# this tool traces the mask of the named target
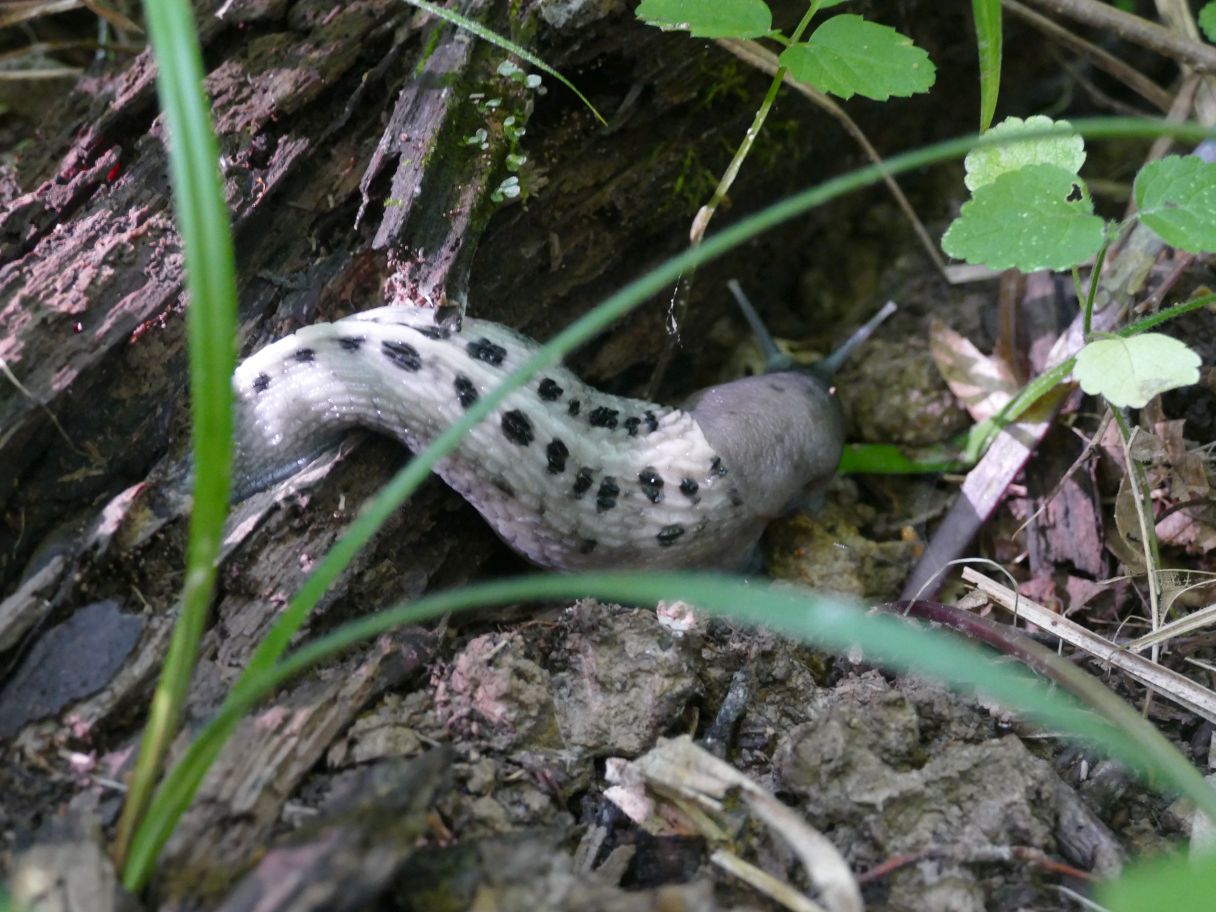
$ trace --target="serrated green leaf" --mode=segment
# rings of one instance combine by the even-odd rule
[[[1090,342],[1077,355],[1073,373],[1086,393],[1101,395],[1117,407],[1142,407],[1154,396],[1167,390],[1198,383],[1201,358],[1178,339],[1159,333],[1144,333],[1126,338],[1103,338]]]
[[[1103,242],[1105,222],[1093,213],[1092,201],[1082,181],[1071,171],[1053,164],[1036,164],[1003,174],[977,190],[942,238],[942,248],[951,256],[1000,271],[1012,267],[1028,273],[1042,269],[1063,270],[1083,262],[1095,254]]]
[[[790,46],[780,55],[780,61],[797,80],[845,99],[857,94],[883,102],[893,95],[904,97],[928,90],[935,80],[935,68],[925,51],[916,46],[911,39],[889,27],[871,22],[853,14],[842,14],[827,20],[804,42]]]
[[[764,0],[714,0],[710,3],[703,0],[644,0],[635,10],[636,18],[664,30],[688,30],[693,37],[746,39],[764,36],[772,31],[771,13]]]
[[[1191,252],[1216,252],[1216,164],[1210,164],[1194,156],[1168,156],[1144,167],[1136,177],[1134,191],[1141,221],[1172,246]]]
[[[1062,135],[1055,135],[998,146],[987,146],[974,149],[965,157],[966,186],[973,192],[1005,173],[1034,164],[1053,164],[1077,175],[1085,159],[1084,141],[1080,135],[1070,132]],[[1011,139],[1021,134],[1055,129],[1071,131],[1071,126],[1067,120],[1054,121],[1049,117],[1037,115],[1026,119],[1010,116],[994,127],[985,135],[990,139]]]
[[[1125,870],[1118,880],[1101,884],[1096,898],[1101,907],[1116,912],[1156,912],[1163,909],[1173,912],[1210,912],[1216,887],[1216,857],[1190,858],[1181,855],[1138,863]]]
[[[1201,8],[1198,14],[1198,24],[1200,28],[1209,42],[1216,43],[1216,2],[1209,2]]]

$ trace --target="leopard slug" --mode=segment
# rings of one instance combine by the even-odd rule
[[[844,447],[841,412],[824,379],[802,370],[781,370],[704,389],[679,408],[600,393],[561,366],[544,371],[512,394],[434,468],[439,475],[481,513],[506,544],[538,566],[567,571],[603,568],[741,568],[751,559],[766,524],[828,484]],[[534,352],[536,343],[501,325],[466,317],[458,331],[435,325],[433,309],[394,305],[307,327],[253,354],[236,369],[236,496],[245,496],[291,474],[348,428],[365,427],[391,436],[417,452]]]

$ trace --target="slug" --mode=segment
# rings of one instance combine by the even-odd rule
[[[568,571],[598,569],[744,568],[751,561],[766,524],[825,487],[835,470],[843,448],[842,416],[822,374],[787,368],[698,391],[680,408],[600,393],[560,366],[533,378],[472,430],[434,470],[481,514],[508,546],[540,567]],[[532,353],[537,344],[502,325],[465,317],[458,332],[435,324],[433,309],[394,305],[304,328],[253,354],[235,370],[236,497],[243,497],[291,474],[346,430],[358,426],[387,434],[417,452]],[[824,362],[831,373],[848,348]]]

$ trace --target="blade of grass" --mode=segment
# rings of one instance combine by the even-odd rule
[[[538,69],[553,77],[573,93],[593,114],[601,125],[607,126],[607,122],[589,100],[566,78],[534,54],[476,22],[427,0],[404,0],[408,3],[471,33],[477,37],[519,57]]]
[[[381,525],[430,474],[435,463],[455,447],[465,432],[492,412],[511,391],[654,294],[664,290],[685,271],[709,261],[762,232],[844,194],[878,182],[887,174],[898,174],[964,155],[976,146],[1007,144],[1010,140],[964,137],[935,144],[838,177],[782,200],[704,240],[701,245],[672,258],[621,289],[539,349],[412,460],[379,493],[315,569],[250,658],[249,665],[230,695],[238,693],[246,682],[267,673],[306,620],[312,608],[344,568]],[[159,790],[146,819],[135,836],[123,879],[128,889],[139,890],[146,882],[158,854],[174,823],[188,805],[206,769],[240,716],[221,711],[202,734],[212,746],[199,760],[203,770],[184,778],[177,766]],[[1197,125],[1124,118],[1102,118],[1074,122],[1071,130],[1096,139],[1168,135],[1199,141],[1216,133]],[[1014,141],[1029,141],[1061,131],[1057,128],[1020,134]]]
[[[972,0],[973,16],[977,41],[981,95],[980,124],[979,130],[982,134],[989,128],[995,113],[999,92],[1002,61],[1002,50],[1003,36],[1000,0]]]
[[[233,246],[218,164],[219,155],[203,84],[202,60],[190,5],[184,0],[158,0],[145,4],[149,35],[158,64],[158,93],[165,120],[176,216],[185,256],[189,304],[187,312],[191,394],[194,498],[189,524],[186,573],[180,613],[173,632],[118,828],[114,851],[120,866],[152,793],[166,750],[178,727],[212,593],[223,524],[228,510],[232,428],[231,377],[235,362],[235,275]]]

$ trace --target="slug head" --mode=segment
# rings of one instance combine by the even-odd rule
[[[720,455],[748,508],[764,519],[774,519],[822,491],[836,470],[843,449],[844,427],[838,404],[822,381],[805,371],[784,371],[736,380],[700,391],[684,404],[696,420],[711,447]]]

